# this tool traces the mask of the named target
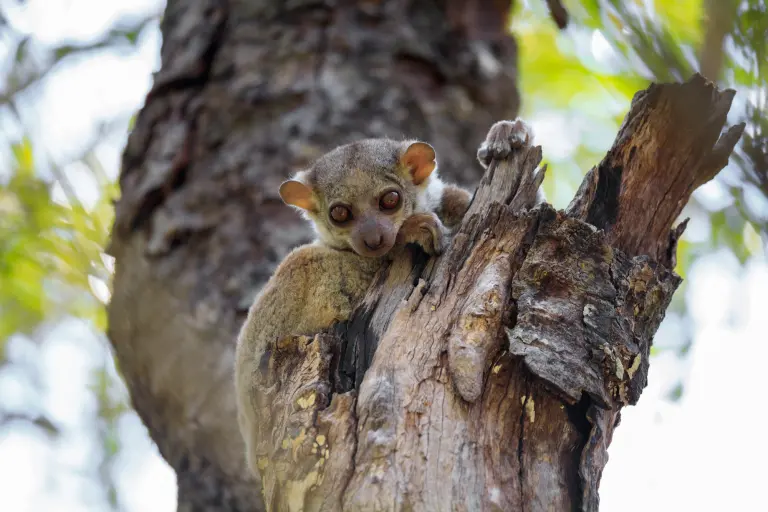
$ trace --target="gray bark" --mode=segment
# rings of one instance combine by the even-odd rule
[[[122,196],[118,202],[110,251],[116,258],[113,299],[109,307],[109,335],[134,405],[164,457],[178,475],[180,510],[255,510],[261,508],[259,483],[250,478],[243,462],[243,445],[237,429],[231,372],[236,333],[255,294],[287,251],[310,238],[309,228],[278,199],[278,184],[290,174],[334,146],[366,136],[418,137],[437,147],[442,176],[472,187],[482,174],[473,156],[487,129],[496,119],[516,116],[519,102],[516,86],[516,45],[505,29],[511,2],[490,0],[346,2],[309,1],[169,0],[163,20],[162,64],[125,149],[120,180]]]

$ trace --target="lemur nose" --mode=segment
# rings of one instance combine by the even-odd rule
[[[371,250],[375,250],[379,248],[382,244],[383,240],[381,233],[375,232],[366,234],[364,238],[364,242],[367,248]]]

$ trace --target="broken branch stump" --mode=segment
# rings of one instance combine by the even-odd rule
[[[598,487],[613,432],[623,406],[636,403],[646,384],[652,339],[681,280],[674,272],[676,244],[686,223],[671,228],[693,191],[722,170],[744,127],[738,124],[720,136],[733,96],[697,75],[683,84],[654,84],[636,95],[612,148],[598,166],[589,171],[568,209],[559,212],[545,204],[532,207],[545,170],[537,170],[542,157],[541,147],[527,147],[491,164],[449,249],[436,261],[419,254],[396,261],[382,271],[349,321],[329,332],[280,340],[274,345],[260,381],[259,410],[265,420],[258,441],[265,502],[270,510],[476,510],[598,510]]]

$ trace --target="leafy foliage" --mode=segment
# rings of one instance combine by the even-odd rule
[[[91,443],[87,451],[93,466],[85,466],[82,478],[93,480],[92,485],[103,492],[104,503],[116,510],[121,508],[112,466],[122,449],[118,423],[125,413],[131,411],[126,391],[114,369],[106,342],[106,303],[111,277],[111,259],[104,253],[113,219],[113,202],[118,196],[118,184],[107,178],[97,155],[99,147],[110,134],[107,129],[77,158],[60,165],[47,152],[48,141],[27,123],[39,92],[56,79],[54,72],[77,60],[101,52],[134,52],[140,36],[158,16],[117,24],[93,41],[62,40],[56,45],[47,44],[18,29],[4,11],[6,4],[0,2],[0,181],[0,377],[15,374],[17,381],[30,387],[29,395],[44,404],[43,383],[35,363],[47,349],[49,334],[76,318],[80,333],[95,333],[102,344],[93,346],[88,340],[68,340],[82,350],[95,350],[96,362],[85,382],[89,387],[96,406],[90,411],[77,411],[90,417]],[[20,424],[34,427],[51,435],[51,449],[57,443],[84,434],[48,418],[56,414],[30,400],[27,409],[0,401],[0,432]],[[97,200],[82,204],[69,171],[75,167],[88,170],[97,186]],[[13,357],[11,340],[37,345],[34,363]],[[99,349],[109,356],[99,365]]]
[[[52,201],[52,185],[40,179],[35,173],[35,162],[29,138],[10,146],[14,157],[10,179],[0,187],[0,278],[3,284],[0,288],[0,347],[13,334],[18,333],[31,335],[45,321],[55,321],[67,314],[90,320],[102,332],[107,326],[103,303],[93,294],[92,283],[94,279],[104,281],[109,280],[109,274],[103,263],[102,250],[107,239],[112,213],[109,203],[116,193],[114,184],[106,186],[100,204],[90,212],[78,204],[65,205]]]

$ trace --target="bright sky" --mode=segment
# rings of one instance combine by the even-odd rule
[[[705,257],[690,271],[687,298],[696,331],[690,356],[681,360],[668,351],[653,359],[647,388],[637,407],[626,408],[615,435],[601,486],[603,512],[701,510],[764,511],[765,462],[768,458],[765,414],[761,398],[763,367],[768,356],[768,267],[752,261],[744,270],[726,251]],[[110,359],[102,340],[83,324],[72,319],[48,331],[42,354],[29,340],[15,339],[8,350],[14,363],[32,366],[42,357],[39,373],[42,393],[30,392],[31,384],[18,373],[0,372],[0,401],[10,409],[21,407],[44,411],[64,430],[60,440],[52,443],[36,430],[17,427],[0,431],[0,511],[13,512],[101,510],[102,503],[89,476],[81,474],[93,464],[92,419],[96,404],[90,389],[90,372]],[[48,80],[46,88],[29,93],[26,123],[57,159],[64,160],[76,156],[99,122],[120,115],[129,116],[141,106],[158,64],[159,36],[155,27],[142,39],[139,53],[129,55],[99,54],[61,68]],[[96,37],[123,15],[156,12],[161,5],[152,0],[28,0],[23,7],[12,1],[12,24],[51,44],[73,38],[84,40]],[[175,476],[161,458],[135,414],[129,414],[120,423],[121,454],[114,471],[123,508],[130,512],[169,512],[176,509]],[[545,144],[545,151],[565,157],[575,146],[566,116],[549,114],[532,119],[538,140]],[[96,188],[86,172],[70,166],[68,173],[86,205],[95,199]],[[116,177],[124,136],[100,147],[99,153],[109,174]],[[680,319],[671,314],[658,333],[656,344],[673,344],[680,334]],[[685,390],[681,400],[672,403],[664,397],[682,375]],[[699,196],[715,202],[720,194],[718,186],[708,186]],[[691,225],[690,233],[702,232],[701,226]],[[556,197],[556,207],[567,199]]]

